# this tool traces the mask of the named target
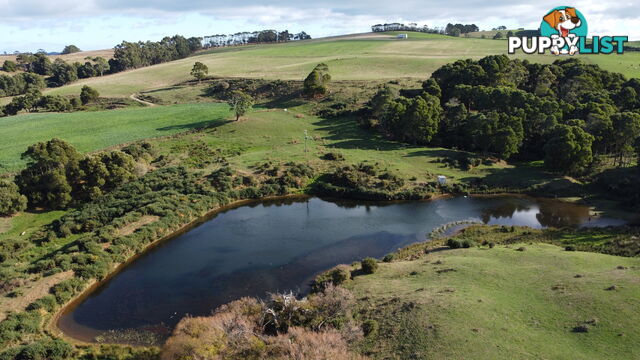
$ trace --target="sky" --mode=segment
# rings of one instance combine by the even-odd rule
[[[325,0],[303,1],[273,0],[269,1],[253,0],[110,0],[0,0],[0,53],[17,51],[32,52],[43,49],[49,52],[62,50],[65,45],[74,44],[84,50],[94,50],[110,48],[122,41],[156,41],[167,35],[201,36],[267,29],[295,32],[305,31],[314,38],[326,36],[368,32],[373,24],[394,22],[426,24],[432,27],[443,27],[448,23],[474,23],[485,31],[504,24],[508,28],[538,29],[543,15],[556,6],[575,6],[587,18],[590,35],[627,35],[632,40],[640,40],[640,1],[589,0],[561,3],[551,0],[520,2],[509,0],[449,0],[445,1],[417,0],[392,1],[384,0]]]

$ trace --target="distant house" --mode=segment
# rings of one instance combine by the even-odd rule
[[[399,34],[397,35],[397,39],[406,39],[408,38],[408,34],[404,33],[406,34]]]
[[[441,185],[445,185],[447,180],[446,176],[443,176],[441,175],[437,177],[438,179],[438,183]]]

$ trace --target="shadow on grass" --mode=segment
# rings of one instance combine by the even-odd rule
[[[155,89],[147,91],[142,92],[142,94],[146,95],[153,94],[159,92],[174,90],[178,90],[184,88],[184,86],[174,85],[172,86],[165,87],[163,88]]]
[[[420,148],[420,150],[412,151],[403,157],[425,157],[434,158],[433,161],[436,158],[457,158],[463,155],[468,154],[467,152],[455,150],[439,148],[429,149]]]
[[[327,119],[322,119],[313,124],[318,126],[318,130],[325,131],[330,135],[323,137],[327,140],[334,142],[334,143],[327,145],[328,148],[373,150],[386,151],[408,148],[408,145],[393,141],[387,140],[372,131],[368,131],[360,128],[354,118],[345,117],[347,118]]]
[[[185,130],[195,130],[216,128],[232,122],[234,120],[218,119],[217,120],[213,120],[196,122],[187,124],[174,125],[158,128],[155,130],[162,131]]]
[[[291,108],[303,105],[307,103],[301,96],[299,92],[294,92],[294,93],[284,96],[279,97],[261,104],[260,106],[271,109],[276,108]]]
[[[472,176],[461,178],[460,180],[467,183],[476,183],[480,182],[493,187],[501,187],[511,189],[524,189],[549,183],[558,180],[563,184],[558,184],[558,188],[563,188],[572,182],[563,178],[557,178],[551,174],[545,172],[540,169],[522,164],[515,164],[515,167],[503,168],[491,168],[483,170],[482,178]]]

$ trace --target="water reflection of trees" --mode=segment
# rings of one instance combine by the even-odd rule
[[[517,211],[527,211],[531,209],[530,204],[525,203],[518,201],[506,201],[495,207],[482,210],[480,217],[483,222],[487,223],[493,218],[499,219],[500,218],[512,218],[514,213]]]
[[[582,224],[590,219],[589,211],[589,207],[556,201],[545,201],[539,201],[539,213],[535,215],[541,225],[548,227],[576,226]]]
[[[575,226],[582,224],[590,219],[588,207],[559,201],[541,199],[536,201],[538,211],[535,215],[536,220],[544,227],[552,227]],[[533,211],[532,204],[520,201],[507,201],[497,206],[483,210],[480,217],[484,223],[488,223],[492,219],[511,219],[516,212]]]

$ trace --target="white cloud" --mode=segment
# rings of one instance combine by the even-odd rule
[[[505,0],[452,0],[444,1],[406,0],[401,2],[361,0],[318,0],[311,2],[272,0],[267,3],[261,0],[242,0],[234,2],[215,0],[195,0],[187,1],[165,0],[0,0],[0,28],[5,34],[12,30],[19,30],[16,35],[2,41],[0,46],[12,48],[26,43],[61,44],[72,42],[69,38],[84,41],[91,47],[110,47],[124,39],[135,40],[153,39],[158,35],[179,33],[197,36],[216,33],[257,30],[264,28],[288,29],[292,31],[304,30],[316,37],[320,36],[369,31],[369,25],[380,22],[416,22],[433,26],[444,26],[447,22],[475,23],[485,29],[501,25],[513,27],[537,28],[545,12],[558,5],[557,0],[540,0],[517,3]],[[640,39],[640,8],[632,1],[579,0],[573,3],[587,17],[591,34],[628,35],[633,39]],[[45,29],[51,38],[34,39],[35,29]]]

